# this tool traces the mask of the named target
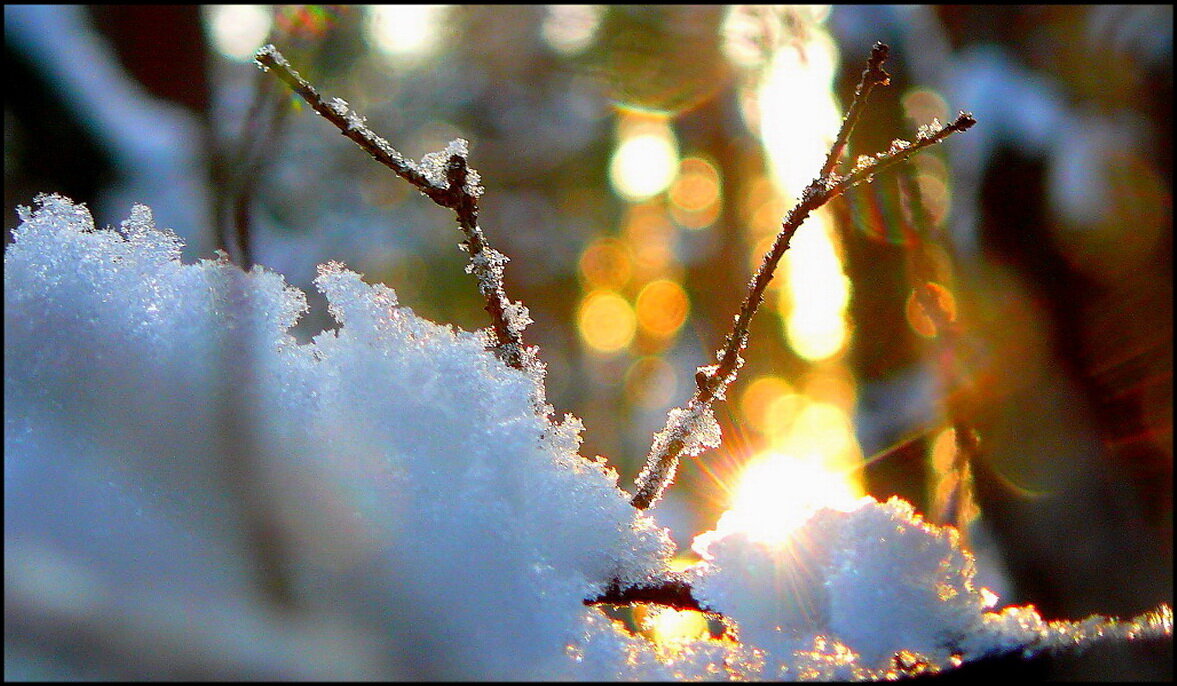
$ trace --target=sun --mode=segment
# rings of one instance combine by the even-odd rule
[[[857,506],[863,494],[861,485],[852,475],[831,466],[828,461],[818,456],[798,456],[776,451],[768,451],[754,458],[743,471],[734,492],[731,508],[720,517],[714,534],[719,535],[741,532],[753,539],[768,543],[783,543],[819,509],[830,508],[848,511]],[[705,549],[705,534],[695,541],[696,550]]]

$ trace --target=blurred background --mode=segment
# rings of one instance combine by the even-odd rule
[[[884,174],[816,212],[797,233],[753,326],[741,375],[717,410],[724,446],[687,463],[655,516],[673,531],[688,564],[692,537],[720,526],[781,536],[815,508],[862,496],[903,496],[934,521],[961,523],[977,556],[980,580],[1007,604],[1034,603],[1047,619],[1134,615],[1172,600],[1172,7],[398,6],[236,6],[5,7],[5,227],[39,192],[58,192],[90,205],[101,224],[118,224],[139,201],[186,240],[186,259],[210,257],[219,246],[241,259],[234,236],[247,229],[253,259],[309,293],[313,307],[295,333],[303,341],[334,324],[311,283],[317,264],[334,259],[396,290],[401,302],[427,318],[473,330],[489,324],[451,216],[361,152],[250,62],[258,46],[272,41],[326,97],[342,97],[401,152],[418,159],[460,137],[471,141],[470,165],[482,174],[481,224],[491,244],[508,255],[506,292],[529,307],[535,322],[524,334],[547,365],[548,402],[585,421],[583,455],[605,455],[629,488],[669,410],[690,397],[696,365],[713,363],[752,274],[794,202],[824,161],[874,41],[889,43],[891,86],[876,90],[845,160],[886,150],[893,138],[914,139],[918,126],[971,111],[979,125],[914,158],[905,183],[917,185],[931,225],[914,222],[898,174]],[[1172,678],[1172,647],[1145,644],[1027,666],[1037,675],[1061,678]],[[948,340],[915,301],[913,263],[932,281],[959,334]],[[975,428],[982,446],[963,487],[954,465],[953,421]],[[974,507],[947,507],[970,491]]]

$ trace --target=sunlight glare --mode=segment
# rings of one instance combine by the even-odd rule
[[[709,638],[710,633],[706,616],[701,612],[693,610],[678,610],[673,608],[651,604],[643,604],[635,608],[635,618],[638,624],[640,633],[650,639],[664,657],[670,657],[678,653],[693,641]]]
[[[835,102],[831,86],[837,63],[837,49],[827,33],[814,31],[803,45],[803,56],[796,48],[788,47],[778,50],[757,94],[760,136],[766,150],[774,179],[789,196],[798,197],[820,167],[837,133],[842,118]]]
[[[780,290],[779,308],[784,317],[785,333],[789,344],[800,357],[813,361],[829,358],[842,350],[849,337],[845,318],[850,296],[850,282],[844,273],[826,223],[826,212],[819,211],[809,218],[804,231],[798,231],[784,257],[786,287]]]
[[[819,509],[828,508],[848,511],[857,505],[863,493],[854,481],[846,478],[844,472],[834,469],[820,456],[797,456],[769,450],[756,458],[742,471],[731,508],[722,515],[717,525],[716,533],[744,532],[752,539],[768,543],[783,543]],[[702,554],[701,540],[706,540],[705,535],[697,538],[693,548]]]
[[[617,193],[627,200],[636,202],[652,197],[666,190],[675,178],[680,164],[677,143],[669,122],[664,118],[643,117],[641,124],[631,125],[625,120],[629,118],[624,112],[621,119],[619,142],[610,164],[609,173],[611,182]]]
[[[272,24],[272,16],[267,5],[214,5],[206,8],[206,21],[210,41],[214,48],[223,55],[235,61],[247,62],[252,60],[255,52],[260,48],[269,32]]]
[[[374,48],[386,54],[401,57],[423,55],[428,53],[437,46],[439,34],[447,9],[446,5],[381,5],[370,7],[367,28],[368,39]]]

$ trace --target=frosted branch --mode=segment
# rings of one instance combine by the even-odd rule
[[[524,345],[521,334],[530,321],[523,306],[508,299],[503,286],[502,266],[508,259],[489,246],[478,222],[478,197],[483,193],[478,173],[467,166],[468,143],[461,139],[451,142],[444,151],[426,154],[419,164],[407,158],[367,127],[365,118],[354,111],[344,99],[336,98],[326,103],[313,86],[298,74],[274,45],[266,45],[257,52],[254,60],[264,70],[272,72],[322,116],[376,160],[410,183],[440,206],[453,210],[460,229],[465,237],[462,247],[471,255],[467,271],[478,279],[479,289],[487,303],[485,309],[491,317],[495,341],[491,347],[502,361],[513,368],[526,370],[536,351]]]
[[[848,142],[850,133],[860,117],[871,92],[876,85],[888,85],[891,77],[882,67],[889,54],[889,46],[880,42],[876,42],[856,90],[854,99],[844,119],[836,140],[829,153],[819,176],[823,178],[828,177],[834,170],[840,157]]]
[[[765,292],[785,251],[797,229],[812,212],[855,185],[872,180],[873,175],[898,163],[925,148],[940,142],[953,133],[966,130],[976,123],[972,116],[963,112],[949,125],[920,131],[916,142],[895,141],[889,150],[872,158],[860,158],[859,163],[850,174],[840,178],[833,172],[837,161],[874,85],[888,85],[890,76],[881,68],[889,52],[886,44],[876,43],[856,91],[855,98],[818,176],[803,191],[800,201],[787,214],[782,223],[782,228],[748,286],[748,292],[735,319],[734,327],[717,356],[718,364],[700,367],[696,375],[696,392],[687,404],[693,416],[711,416],[711,406],[716,399],[723,399],[727,388],[734,380],[742,363],[741,353],[747,342],[750,321],[763,301]],[[675,476],[680,456],[699,454],[684,449],[698,444],[678,439],[677,416],[673,410],[665,429],[656,436],[643,469],[636,480],[637,490],[631,502],[636,508],[645,509],[657,501]]]

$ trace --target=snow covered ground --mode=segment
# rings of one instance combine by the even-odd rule
[[[154,226],[150,210],[140,204],[119,229],[95,229],[88,209],[60,196],[43,194],[22,216],[5,253],[5,678],[128,677],[550,679],[728,678],[747,679],[878,678],[928,667],[944,670],[987,655],[1080,647],[1102,641],[1172,635],[1171,611],[1165,607],[1132,621],[1045,622],[1032,607],[1001,607],[995,595],[975,585],[972,558],[953,529],[928,525],[905,501],[864,499],[848,509],[820,509],[784,543],[766,544],[734,530],[710,534],[696,542],[705,559],[685,573],[701,605],[728,618],[728,636],[687,642],[668,652],[583,603],[617,580],[624,587],[665,577],[674,547],[668,532],[632,506],[609,465],[579,456],[581,421],[548,419],[540,375],[510,369],[486,350],[486,335],[428,322],[397,303],[395,292],[335,263],[322,265],[317,283],[339,325],[300,346],[288,332],[306,309],[306,296],[263,267],[244,272],[224,259],[181,264],[179,238]]]

